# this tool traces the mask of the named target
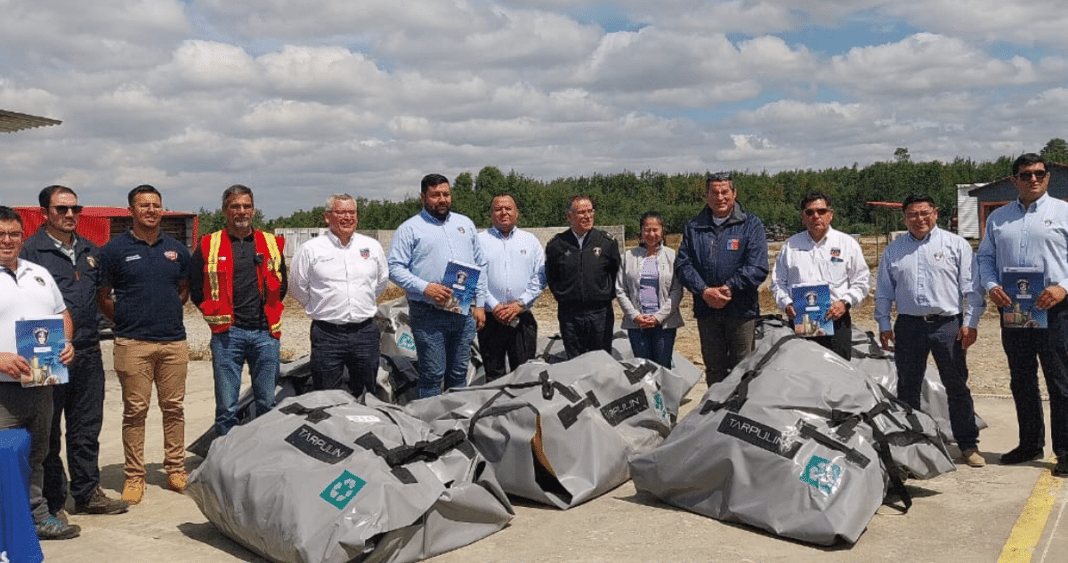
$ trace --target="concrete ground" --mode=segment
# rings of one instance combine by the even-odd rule
[[[516,500],[516,516],[510,526],[489,538],[430,560],[436,563],[509,562],[700,562],[735,561],[768,562],[921,561],[926,562],[1063,561],[1068,549],[1068,522],[1064,521],[1066,490],[1061,479],[1050,477],[1050,459],[1015,467],[992,465],[979,469],[959,466],[957,471],[929,481],[908,481],[915,503],[906,515],[884,505],[854,547],[822,548],[782,539],[742,525],[728,524],[673,508],[636,492],[630,481],[599,498],[566,512]],[[222,535],[207,521],[190,498],[167,490],[162,469],[162,433],[158,409],[153,408],[148,423],[146,460],[150,462],[144,501],[125,514],[116,516],[70,516],[71,522],[82,526],[82,535],[74,540],[45,542],[43,548],[48,562],[120,561],[125,562],[252,562],[265,561]],[[104,350],[109,374],[101,456],[103,487],[116,497],[122,485],[121,406],[119,387],[110,368],[110,348]],[[978,396],[975,409],[990,426],[981,434],[981,449],[990,463],[1016,444],[1016,423],[1011,399]],[[196,361],[190,365],[186,405],[188,444],[210,426],[214,408],[210,363]],[[691,393],[683,410],[694,407],[705,390],[701,383]],[[186,464],[192,470],[201,460],[191,455]]]

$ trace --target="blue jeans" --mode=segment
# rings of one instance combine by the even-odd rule
[[[419,398],[441,395],[443,381],[445,390],[466,386],[467,374],[471,351],[471,345],[476,333],[476,324],[473,316],[454,313],[442,310],[425,303],[409,301],[409,315],[412,332],[415,343],[420,376],[418,387]]]
[[[659,325],[651,328],[641,329],[628,329],[628,336],[634,356],[638,358],[648,359],[670,369],[672,362],[673,348],[676,336],[677,328],[666,329]]]
[[[227,332],[212,334],[210,345],[214,375],[216,408],[215,429],[220,436],[227,434],[238,423],[237,408],[241,384],[242,366],[248,361],[253,393],[255,401],[255,416],[260,416],[275,406],[275,391],[279,368],[280,342],[265,329],[248,329],[232,326]]]

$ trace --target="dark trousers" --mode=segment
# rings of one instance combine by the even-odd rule
[[[820,336],[811,338],[812,341],[831,350],[847,361],[851,359],[851,335],[852,331],[851,326],[851,317],[849,311],[837,319],[833,321],[834,334],[827,336]]]
[[[561,335],[568,360],[584,353],[595,350],[603,350],[611,353],[614,321],[614,312],[610,303],[604,306],[592,307],[587,307],[574,303],[559,303],[557,316]]]
[[[50,513],[55,513],[64,507],[69,489],[70,495],[78,502],[85,503],[90,500],[100,481],[99,466],[99,436],[102,426],[105,389],[105,376],[99,344],[89,348],[77,349],[74,358],[69,366],[69,383],[52,387],[53,409],[48,453],[43,463],[44,478],[43,491]],[[67,471],[69,471],[69,483],[60,454],[63,437],[61,418],[65,418]]]
[[[920,317],[899,314],[893,328],[896,342],[895,361],[898,378],[897,392],[900,399],[915,409],[920,409],[922,384],[927,367],[928,354],[933,355],[941,381],[946,389],[951,425],[954,437],[961,449],[966,450],[977,446],[979,433],[975,422],[973,401],[967,382],[969,375],[966,360],[966,352],[957,338],[961,323],[961,316],[945,317],[938,320],[927,321]]]
[[[313,321],[310,331],[311,351],[310,362],[314,390],[340,389],[342,385],[342,368],[348,368],[348,388],[351,394],[358,398],[366,391],[374,395],[377,388],[376,379],[379,367],[380,351],[380,331],[372,318],[363,322],[340,325],[322,321]]]
[[[1002,330],[1002,342],[1008,361],[1010,376],[1010,387],[1015,404],[1019,430],[1019,446],[1030,449],[1043,449],[1045,440],[1042,407],[1037,378],[1037,369],[1040,362],[1050,398],[1050,426],[1053,450],[1058,457],[1068,456],[1068,302],[1063,302],[1048,310],[1048,329],[1011,328]]]
[[[710,386],[724,380],[738,363],[753,350],[756,319],[729,316],[721,314],[713,314],[697,318],[697,322],[701,344],[702,358],[705,365],[706,384]]]
[[[485,326],[478,333],[479,348],[482,358],[487,381],[491,381],[508,373],[535,356],[537,335],[537,323],[532,313],[527,310],[517,316],[518,324],[514,327],[502,324],[491,314],[487,311]]]

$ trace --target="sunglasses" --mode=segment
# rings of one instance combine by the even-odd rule
[[[812,209],[814,208],[804,209],[804,215],[811,217],[817,214],[821,216],[828,214],[831,210],[828,208],[820,208]]]
[[[81,213],[83,209],[83,205],[75,205],[71,206],[63,205],[55,205],[51,207],[60,215],[65,215],[69,212],[73,212],[73,214],[77,215]]]
[[[1040,170],[1032,172],[1021,172],[1015,175],[1020,181],[1030,181],[1033,177],[1038,180],[1044,179],[1047,175],[1049,171],[1043,170]]]

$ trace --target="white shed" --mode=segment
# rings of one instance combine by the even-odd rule
[[[957,234],[967,239],[976,239],[980,238],[979,202],[977,198],[969,195],[970,190],[986,185],[986,183],[975,183],[971,184],[957,184]]]

